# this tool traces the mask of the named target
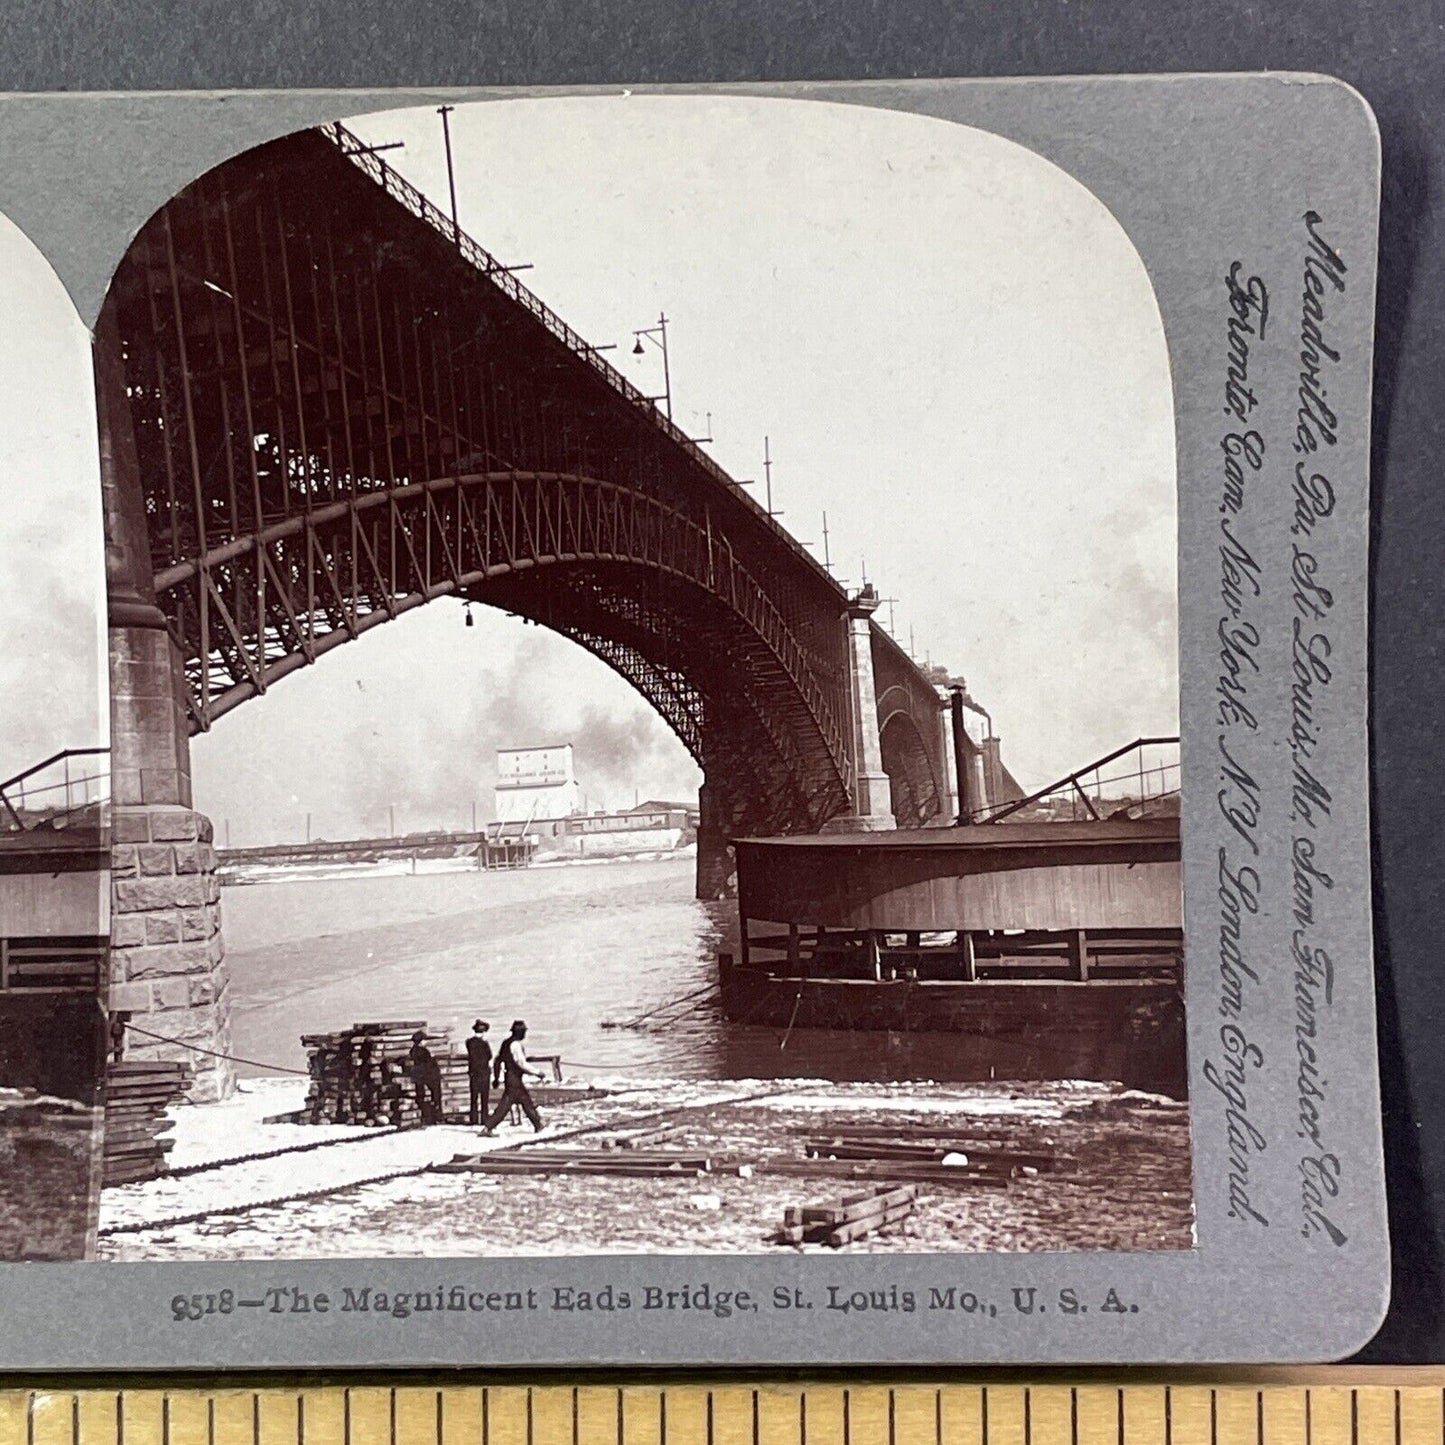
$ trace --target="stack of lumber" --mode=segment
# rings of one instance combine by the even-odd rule
[[[837,1248],[864,1238],[869,1234],[897,1225],[912,1215],[917,1207],[918,1188],[914,1185],[878,1187],[842,1197],[837,1203],[785,1207],[782,1226],[774,1237],[774,1242],[793,1245],[811,1243]]]
[[[166,1156],[174,1141],[160,1137],[174,1127],[166,1112],[188,1090],[193,1070],[184,1063],[157,1060],[133,1059],[108,1064],[105,1089],[105,1122],[103,1152],[103,1183],[108,1186],[151,1179],[167,1172]]]
[[[311,1085],[302,1113],[311,1123],[359,1123],[410,1126],[420,1122],[408,1057],[414,1033],[424,1032],[426,1045],[442,1069],[444,1110],[455,1109],[456,1070],[450,1037],[445,1031],[432,1031],[425,1021],[405,1020],[353,1024],[350,1028],[330,1033],[302,1035],[301,1042],[307,1050]],[[468,1100],[465,1056],[460,1057],[461,1109],[464,1115]],[[364,1044],[371,1044],[369,1078],[360,1066]]]
[[[592,1150],[528,1148],[496,1150],[479,1154],[457,1155],[450,1163],[433,1166],[441,1172],[456,1173],[541,1175],[574,1174],[648,1178],[691,1177],[710,1172],[712,1165],[709,1155],[695,1151],[664,1151],[604,1149]]]
[[[469,1118],[470,1098],[470,1078],[468,1061],[464,1050],[455,1050],[448,1039],[444,1051],[428,1040],[428,1046],[435,1056],[440,1069],[443,1112],[446,1118],[464,1122]]]

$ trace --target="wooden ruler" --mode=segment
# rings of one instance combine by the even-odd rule
[[[1445,1370],[1321,1370],[1105,1375],[942,1383],[710,1383],[685,1380],[651,1383],[470,1383],[331,1385],[264,1383],[245,1388],[195,1381],[88,1388],[0,1388],[0,1445],[1445,1445]]]

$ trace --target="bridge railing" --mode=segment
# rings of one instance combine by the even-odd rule
[[[64,750],[0,782],[0,836],[99,823],[102,808],[109,798],[109,748],[96,747]]]
[[[640,410],[713,479],[733,492],[750,510],[843,596],[843,589],[821,564],[774,519],[750,494],[659,409],[654,402],[628,380],[504,265],[356,135],[339,121],[319,128],[339,150],[398,202],[456,246],[462,256],[510,298],[536,316],[546,328],[625,399]]]
[[[1135,740],[1036,792],[1010,803],[972,810],[973,822],[995,823],[1011,817],[1018,821],[1099,820],[1119,815],[1133,817],[1167,812],[1176,805],[1180,790],[1180,739],[1176,737],[1150,737]]]

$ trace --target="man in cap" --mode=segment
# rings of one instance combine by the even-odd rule
[[[412,1035],[412,1046],[408,1054],[416,1101],[422,1126],[442,1122],[441,1071],[435,1057],[425,1045],[426,1032],[419,1030]]]
[[[520,1107],[538,1133],[543,1128],[542,1121],[525,1082],[528,1077],[543,1080],[545,1075],[531,1065],[526,1055],[524,1044],[527,1028],[524,1020],[513,1021],[509,1037],[500,1045],[493,1068],[493,1085],[497,1084],[505,1072],[505,1085],[501,1099],[485,1122],[486,1132],[491,1133],[513,1106]]]
[[[488,1117],[492,1059],[491,1047],[485,1036],[489,1029],[488,1021],[477,1019],[474,1024],[472,1034],[467,1039],[465,1044],[468,1064],[470,1091],[470,1123],[477,1126]]]

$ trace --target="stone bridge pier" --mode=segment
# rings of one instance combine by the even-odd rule
[[[210,821],[192,807],[188,721],[182,664],[153,593],[147,524],[118,344],[110,317],[103,313],[97,334],[96,368],[106,549],[111,720],[111,841],[112,895],[108,1010],[128,1017],[126,1057],[175,1059],[189,1063],[196,1071],[193,1099],[225,1098],[235,1088],[231,1062],[182,1047],[189,1043],[222,1055],[230,1050],[230,999],[221,928],[221,908]]]

